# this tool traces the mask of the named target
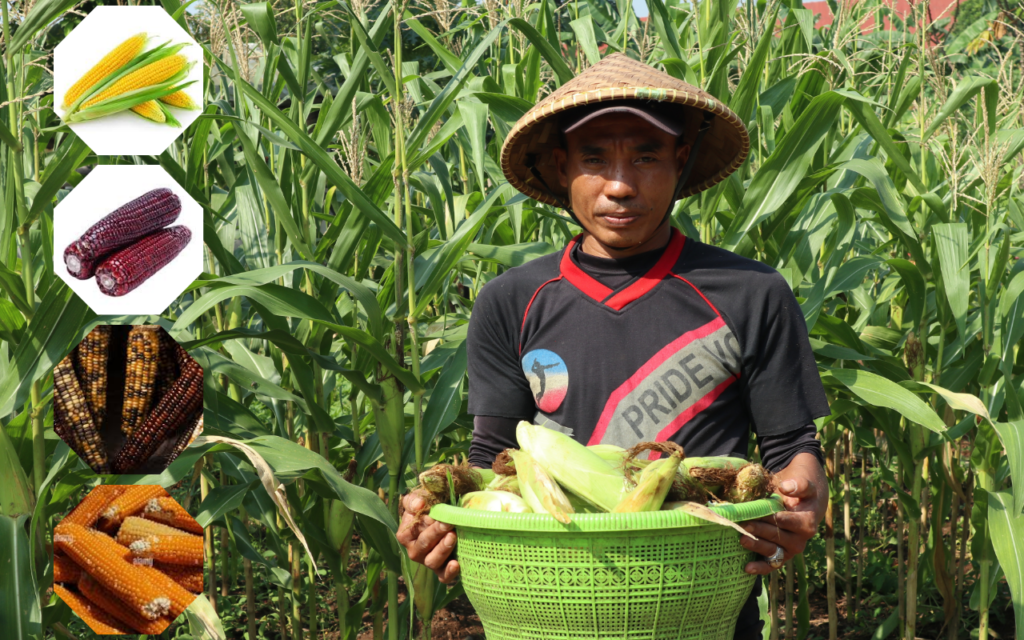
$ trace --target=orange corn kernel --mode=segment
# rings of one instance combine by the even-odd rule
[[[53,578],[55,583],[59,583],[64,582],[69,583],[73,583],[77,582],[82,574],[80,567],[72,560],[65,556],[54,556],[53,569]]]
[[[114,618],[77,593],[70,591],[59,584],[54,586],[55,593],[88,625],[98,634],[105,635],[128,634],[132,631]]]
[[[184,530],[201,536],[204,531],[202,526],[173,498],[154,498],[148,502],[142,514],[145,518],[159,522],[175,528]]]
[[[150,558],[154,560],[171,564],[198,566],[202,566],[204,558],[203,537],[189,534],[181,534],[179,535],[149,535],[130,543],[129,548],[136,558]]]
[[[159,562],[154,562],[153,567],[166,575],[176,582],[188,591],[194,593],[202,593],[204,589],[204,570],[202,566],[195,566],[177,565]]]
[[[137,566],[151,582],[159,587],[168,597],[170,604],[167,617],[173,621],[194,601],[196,595],[188,592],[185,588],[157,569],[149,566]]]
[[[126,517],[135,515],[143,509],[150,499],[157,497],[169,497],[168,492],[158,485],[134,485],[127,488],[125,492],[112,501],[102,515],[102,528],[106,531],[114,531]]]
[[[96,522],[102,512],[106,510],[110,503],[122,494],[129,487],[122,485],[99,485],[86,495],[82,500],[62,522],[79,524],[86,527],[92,527]]]
[[[189,533],[158,522],[135,516],[125,518],[117,533],[116,540],[119,544],[130,547],[136,541],[146,539],[151,536],[178,535],[191,535]]]
[[[172,621],[168,618],[162,617],[155,620],[148,620],[130,609],[126,605],[104,586],[87,574],[83,574],[77,585],[82,595],[95,605],[114,618],[138,633],[153,635],[162,633]]]

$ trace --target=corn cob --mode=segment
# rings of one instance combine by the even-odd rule
[[[126,517],[135,515],[141,511],[152,498],[169,497],[168,492],[158,485],[134,485],[127,488],[125,492],[112,501],[108,507],[102,514],[102,528],[107,531],[114,531]]]
[[[136,288],[169,263],[182,251],[191,239],[191,231],[185,226],[174,226],[156,232],[123,249],[116,252],[106,258],[96,268],[97,282],[102,293],[111,296],[125,295]]]
[[[162,633],[172,621],[168,618],[162,617],[150,621],[129,608],[108,589],[87,574],[83,574],[78,582],[78,588],[82,595],[97,607],[137,633],[156,635]]]
[[[156,378],[156,383],[153,394],[152,405],[155,406],[171,387],[180,374],[180,368],[178,363],[180,356],[177,352],[178,350],[185,351],[164,331],[160,331],[159,336],[160,348]]]
[[[202,566],[193,566],[169,564],[160,562],[154,562],[153,567],[170,578],[188,591],[194,593],[202,593],[204,589],[204,570]]]
[[[725,499],[732,503],[742,503],[765,498],[773,491],[774,485],[772,474],[759,464],[748,464],[740,469],[732,485],[725,490]]]
[[[84,234],[64,250],[64,261],[70,274],[79,279],[87,279],[93,276],[97,264],[114,251],[138,240],[176,220],[181,210],[181,200],[168,188],[159,188],[148,192],[114,210],[88,229]]]
[[[160,98],[160,101],[170,106],[182,109],[189,109],[187,110],[197,109],[198,107],[192,99],[190,95],[183,90],[178,91]]]
[[[652,511],[656,511],[660,509],[672,485],[683,456],[682,449],[665,458],[661,458],[648,465],[641,474],[637,486],[611,511],[615,513],[630,513]]]
[[[99,485],[87,494],[82,500],[61,522],[78,524],[87,527],[93,527],[102,512],[108,508],[111,503],[129,488],[124,485]]]
[[[469,509],[515,513],[529,513],[533,511],[523,499],[509,492],[485,490],[465,494],[460,501],[460,507]]]
[[[147,36],[144,32],[128,38],[108,53],[74,84],[64,95],[62,106],[66,109],[76,102],[83,94],[109,75],[130,62],[143,48],[147,40]]]
[[[128,339],[124,398],[121,429],[126,436],[130,437],[135,429],[140,425],[148,414],[153,393],[159,364],[160,350],[160,335],[164,331],[157,325],[132,326]]]
[[[132,610],[150,620],[154,620],[167,613],[172,604],[165,588],[151,579],[144,569],[127,562],[105,544],[98,541],[98,537],[104,535],[75,524],[61,526],[61,533],[55,536],[55,543],[77,563],[87,573],[106,587]]]
[[[146,65],[130,73],[119,79],[112,85],[87,101],[81,107],[85,109],[102,101],[133,91],[165,82],[187,66],[188,62],[187,58],[180,54],[174,54]]]
[[[53,578],[55,583],[76,583],[82,575],[81,568],[72,560],[65,556],[54,556],[53,565]]]
[[[142,515],[147,519],[162,523],[171,527],[193,533],[201,536],[204,531],[197,521],[173,498],[154,498],[147,503]]]
[[[195,566],[202,566],[204,558],[203,537],[181,532],[173,534],[147,535],[132,542],[129,547],[134,557],[141,558],[149,558],[157,561],[173,564]],[[156,526],[160,523],[151,522],[147,524]]]
[[[107,377],[109,346],[111,327],[107,325],[99,325],[92,330],[78,346],[75,351],[75,361],[77,374],[84,391],[97,428],[102,428],[106,413]]]
[[[119,452],[113,464],[118,473],[125,473],[144,463],[165,438],[179,428],[194,411],[202,406],[203,391],[202,382],[203,370],[193,361],[186,365],[174,386],[153,410],[142,426],[135,431]]]
[[[94,534],[94,543],[103,547],[108,551],[116,555],[127,562],[131,562],[133,558],[130,549],[117,543],[112,537],[104,533],[91,529],[86,528],[90,533]],[[68,527],[75,523],[66,523],[63,521],[54,528],[54,544],[58,543],[58,538],[67,535]]]
[[[58,584],[53,586],[55,592],[96,634],[105,635],[129,634],[131,630],[78,593],[71,591]]]
[[[564,524],[569,524],[574,510],[565,494],[553,478],[533,458],[529,453],[521,450],[515,450],[510,453],[514,460],[523,500],[536,513],[548,513]]]
[[[62,359],[54,369],[54,410],[59,416],[71,447],[84,456],[83,460],[96,472],[102,474],[110,473],[110,469],[105,449],[84,394],[75,373],[70,356]]]
[[[124,520],[119,529],[115,538],[119,544],[130,547],[132,543],[153,536],[192,535],[187,532],[161,523],[136,516],[132,516]]]
[[[168,457],[167,461],[167,465],[173,462],[194,440],[202,431],[203,427],[203,410],[201,406],[193,416],[187,419],[186,426],[179,431],[177,439],[171,453]]]
[[[156,100],[149,100],[131,108],[132,111],[146,119],[161,124],[166,123],[167,120],[165,114]]]
[[[150,566],[137,566],[136,568],[142,571],[144,575],[166,595],[170,603],[167,617],[173,621],[192,603],[196,596],[188,591],[170,577],[154,567]]]

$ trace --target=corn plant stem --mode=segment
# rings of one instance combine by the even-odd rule
[[[897,550],[897,590],[899,621],[900,637],[906,637],[903,633],[905,628],[906,612],[905,577],[904,538],[904,527],[903,510],[902,505],[898,504],[898,498],[895,506],[897,523],[895,539]],[[897,472],[897,478],[901,478],[901,465],[897,462],[898,467]],[[894,491],[898,490],[898,487],[893,487]]]
[[[956,569],[956,586],[955,595],[956,613],[950,625],[950,640],[957,640],[962,608],[967,547],[971,529],[970,522],[970,516],[973,506],[973,492],[974,476],[972,471],[968,470],[964,484],[966,499],[964,506],[964,522],[961,532],[959,558]]]
[[[784,631],[783,637],[787,640],[792,640],[794,629],[794,562],[792,558],[785,565],[785,601],[784,608],[785,612]]]
[[[224,597],[228,596],[230,592],[229,575],[229,562],[230,558],[229,553],[229,546],[228,533],[226,528],[221,528],[220,537],[221,582],[220,589],[220,595]],[[219,478],[220,486],[226,486],[226,476],[222,467],[219,471]]]
[[[247,640],[257,640],[256,610],[253,569],[251,560],[247,558],[243,557],[243,564],[245,585],[246,601],[246,611],[248,636]],[[240,511],[243,526],[248,532],[249,528],[248,514],[243,507]]]
[[[204,529],[204,548],[205,558],[208,563],[208,574],[206,578],[207,596],[215,611],[217,607],[216,574],[216,569],[213,538],[213,527],[208,527]],[[201,499],[205,501],[210,492],[209,482],[205,473],[200,472]],[[203,456],[202,463],[204,466],[208,463],[207,456]]]
[[[826,470],[829,483],[829,499],[826,511],[824,536],[826,541],[826,582],[829,623],[829,640],[838,640],[838,616],[836,598],[835,571],[835,547],[833,486],[836,479],[836,453],[834,443],[826,453]],[[835,423],[829,423],[826,427],[826,441],[832,442],[835,427]]]
[[[865,535],[867,511],[866,504],[866,455],[862,455],[861,460],[858,511],[857,548],[857,566],[856,585],[854,593],[853,606],[850,620],[856,623],[863,583],[863,573],[865,558]]]
[[[302,594],[302,579],[299,548],[293,543],[289,542],[288,549],[288,554],[292,580],[291,591],[291,636],[292,640],[303,640],[304,635],[302,624],[301,602]]]
[[[852,497],[851,480],[851,467],[853,462],[852,443],[852,429],[847,429],[842,438],[843,450],[843,489],[844,541],[844,579],[845,583],[844,590],[848,605],[853,590],[852,585],[852,538],[851,501]]]
[[[769,593],[770,631],[770,640],[779,640],[779,632],[780,626],[779,622],[778,599],[779,584],[778,579],[778,571],[772,571],[769,575],[768,585]]]
[[[399,636],[398,601],[398,583],[399,573],[394,571],[388,571],[388,623],[387,628],[389,640],[398,640]],[[389,489],[389,508],[396,523],[400,520],[398,516],[401,476],[399,471],[389,469],[390,484]]]

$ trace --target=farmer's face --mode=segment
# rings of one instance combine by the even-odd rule
[[[672,199],[675,187],[689,153],[689,145],[677,145],[675,137],[653,126],[641,118],[627,114],[606,114],[565,135],[567,148],[554,151],[561,185],[568,189],[573,211],[588,233],[583,247],[587,252],[619,257],[657,248],[668,242],[669,227],[659,228]],[[588,250],[587,241],[596,241],[598,251]]]

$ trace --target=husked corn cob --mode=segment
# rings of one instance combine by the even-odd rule
[[[170,618],[162,617],[150,621],[129,608],[108,589],[87,574],[82,574],[77,586],[81,594],[92,603],[111,616],[137,633],[156,635],[162,633],[171,622]]]
[[[95,534],[94,539],[95,544],[105,547],[107,551],[111,552],[127,562],[131,562],[133,558],[130,549],[117,543],[112,537],[104,533],[91,529],[86,528],[90,533]],[[57,542],[57,538],[66,534],[70,525],[76,523],[66,523],[63,521],[54,528],[54,541]]]
[[[191,239],[191,231],[185,226],[174,226],[155,232],[133,244],[110,255],[99,264],[96,269],[97,283],[102,293],[111,296],[125,295],[136,288],[169,263],[182,251]]]
[[[62,526],[59,534],[55,536],[55,543],[66,553],[87,573],[106,587],[128,607],[148,620],[154,620],[170,611],[171,601],[165,588],[150,578],[143,568],[133,565],[97,539],[101,534],[76,524]]]
[[[107,375],[110,337],[112,328],[108,325],[99,325],[92,330],[78,346],[75,351],[75,361],[78,378],[85,393],[88,404],[98,429],[102,427],[106,414]]]
[[[193,416],[187,419],[186,426],[179,431],[177,439],[171,453],[168,457],[167,464],[172,463],[194,440],[202,430],[203,424],[202,407],[200,407]]]
[[[55,593],[94,631],[98,634],[107,635],[125,634],[132,633],[130,629],[79,594],[71,591],[56,583],[54,589]]]
[[[197,566],[202,566],[204,557],[203,540],[201,536],[179,532],[174,534],[148,535],[134,541],[128,546],[134,557],[151,559],[170,564]],[[151,522],[150,525],[158,525]]]
[[[133,326],[129,333],[128,339],[124,397],[121,430],[125,435],[130,437],[135,429],[143,422],[149,411],[151,399],[153,395],[160,358],[160,335],[164,331],[157,325]]]
[[[188,61],[186,57],[180,54],[174,54],[146,65],[130,73],[119,79],[111,86],[85,102],[81,107],[84,109],[110,98],[167,81],[180,71],[186,68]]]
[[[53,578],[55,583],[76,583],[82,575],[81,568],[71,559],[66,556],[54,556],[53,567]]]
[[[167,525],[174,528],[190,532],[201,536],[204,531],[197,521],[176,501],[172,498],[153,498],[146,505],[142,514],[144,518]]]
[[[63,108],[67,109],[85,93],[99,82],[131,61],[143,48],[147,40],[146,33],[141,33],[128,38],[108,53],[65,92],[62,104]]]
[[[192,535],[187,532],[161,523],[136,516],[132,516],[125,519],[121,525],[115,538],[119,544],[130,547],[133,542],[144,539],[150,536],[157,536]]]
[[[61,522],[78,524],[87,527],[93,527],[100,515],[108,508],[111,503],[129,488],[124,485],[99,485],[87,494],[82,500]]]
[[[110,469],[105,449],[84,394],[75,373],[70,356],[62,359],[54,369],[54,410],[59,416],[70,444],[80,455],[84,455],[84,461],[96,472],[102,474],[110,473]]]
[[[176,220],[181,210],[181,201],[174,192],[166,188],[159,188],[147,192],[114,210],[88,229],[84,234],[65,249],[64,260],[69,273],[76,278],[85,279],[92,277],[99,262],[114,251],[130,244],[162,228]]]
[[[152,498],[169,497],[168,492],[158,485],[135,485],[129,487],[119,496],[108,505],[107,509],[102,512],[102,529],[109,531],[115,530],[125,518],[135,515],[141,511]]]
[[[171,387],[180,374],[180,368],[178,363],[179,357],[177,353],[178,348],[184,351],[165,331],[159,332],[160,346],[156,382],[152,402],[154,407]]]
[[[133,112],[151,121],[163,124],[167,121],[165,114],[156,100],[150,100],[130,108]]]
[[[180,90],[160,98],[160,101],[170,106],[183,109],[197,109],[198,105],[192,100],[191,96],[183,90]]]
[[[120,473],[125,473],[144,463],[163,440],[180,427],[193,412],[202,406],[203,390],[202,384],[203,370],[193,360],[183,368],[182,374],[168,393],[152,411],[142,426],[135,430],[119,452],[112,466]]]
[[[146,577],[163,592],[167,594],[170,603],[167,617],[173,621],[190,605],[195,598],[195,594],[191,593],[171,578],[152,566],[137,566]]]
[[[170,578],[188,591],[194,593],[202,593],[204,589],[204,571],[202,566],[193,566],[169,564],[160,562],[154,562],[153,567]]]

